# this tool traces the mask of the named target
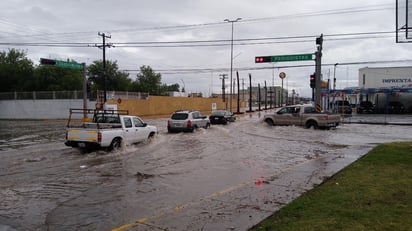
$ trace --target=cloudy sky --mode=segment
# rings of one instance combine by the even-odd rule
[[[7,0],[0,3],[2,11],[0,18],[0,50],[13,48],[25,50],[30,58],[37,64],[40,58],[71,59],[88,64],[102,59],[102,50],[95,46],[102,44],[102,36],[97,36],[99,32],[112,36],[105,40],[114,46],[106,50],[106,60],[117,61],[120,70],[127,70],[133,80],[142,64],[151,67],[162,75],[162,82],[169,84],[177,83],[185,87],[188,92],[221,93],[221,85],[220,74],[230,74],[231,51],[230,46],[232,24],[223,20],[242,19],[234,23],[233,80],[238,70],[240,77],[248,87],[248,73],[252,75],[253,84],[281,85],[279,73],[286,72],[284,86],[295,91],[302,96],[310,96],[309,75],[315,71],[314,61],[267,63],[256,64],[253,57],[263,55],[281,55],[314,53],[316,49],[315,38],[323,33],[324,37],[322,64],[323,79],[333,78],[335,66],[336,68],[337,88],[357,86],[358,69],[367,66],[404,66],[412,64],[403,60],[412,60],[412,44],[400,44],[395,42],[395,1],[391,0],[338,1],[332,0],[262,0],[258,1],[236,0],[225,1],[219,0],[202,1],[198,0],[160,0],[140,1],[124,0],[110,1],[72,0],[68,1],[58,0]],[[402,62],[380,63],[380,61],[403,61]]]

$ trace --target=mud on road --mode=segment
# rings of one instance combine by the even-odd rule
[[[314,165],[337,159],[352,161],[378,143],[397,140],[408,140],[412,135],[411,127],[349,124],[330,131],[304,129],[299,127],[270,127],[260,121],[261,117],[257,114],[240,118],[234,123],[224,126],[217,125],[191,133],[167,134],[166,119],[154,119],[145,121],[158,127],[161,133],[152,141],[122,148],[116,152],[98,151],[81,155],[77,150],[64,146],[65,121],[0,121],[0,230],[217,230],[245,230],[295,197],[304,186],[296,184],[298,176],[290,175],[290,170],[300,166],[312,166],[314,172],[325,167]],[[321,176],[316,174],[311,178],[319,178],[314,182],[321,182]],[[310,183],[314,179],[305,179]]]

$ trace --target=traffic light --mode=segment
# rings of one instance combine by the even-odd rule
[[[88,81],[86,85],[86,89],[87,93],[90,93],[91,91],[91,82]]]
[[[259,56],[255,57],[255,63],[258,63],[271,62],[271,56]]]
[[[316,38],[316,45],[322,45],[323,41],[323,33],[321,36]]]
[[[310,76],[310,86],[311,88],[315,88],[316,86],[316,77],[315,73],[311,75]]]
[[[45,65],[56,65],[56,60],[41,58],[40,60],[40,64]]]

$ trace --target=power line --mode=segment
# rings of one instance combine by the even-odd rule
[[[223,40],[220,39],[216,40],[170,41],[156,41],[152,42],[148,41],[140,42],[127,42],[111,43],[116,45],[116,47],[141,47],[152,48],[195,47],[227,46],[232,41],[227,39]],[[283,43],[300,43],[313,42],[313,38],[318,37],[315,35],[304,35],[302,36],[269,37],[265,38],[256,38],[234,39],[234,45],[257,45]],[[378,36],[395,34],[395,31],[381,31],[379,32],[366,32],[339,34],[324,34],[325,41],[348,40],[359,39],[382,38],[387,38]],[[92,43],[82,42],[70,42],[66,43],[62,42],[36,43],[22,42],[2,42],[0,45],[7,46],[31,46],[36,47],[40,46],[49,47],[93,47]],[[370,36],[374,35],[374,37]]]
[[[154,71],[159,72],[165,74],[190,74],[197,73],[220,72],[228,72],[230,68],[183,68],[179,69],[158,69]],[[272,68],[280,69],[297,68],[314,67],[316,64],[302,64],[300,65],[288,65],[280,66],[272,67],[274,66],[262,67],[241,67],[235,69],[238,71],[244,71],[261,70],[274,69]],[[412,60],[383,60],[381,61],[375,61],[353,62],[345,62],[339,63],[339,66],[359,65],[376,64],[399,63],[412,62]],[[141,72],[137,69],[126,69],[122,71],[130,73],[131,72]],[[333,66],[336,64],[334,63],[327,63],[322,65],[322,67]]]

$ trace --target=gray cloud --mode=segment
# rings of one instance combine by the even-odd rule
[[[47,0],[37,1],[20,0],[0,2],[0,7],[5,10],[0,17],[0,37],[2,42],[83,42],[93,44],[102,42],[97,32],[106,32],[113,37],[107,41],[114,43],[191,41],[208,40],[228,40],[231,36],[231,25],[222,21],[226,19],[244,18],[240,22],[234,23],[234,39],[287,37],[288,36],[317,36],[323,33],[327,35],[364,32],[393,31],[395,26],[395,3],[389,0],[367,1],[305,1],[298,0],[282,1],[265,0],[261,1],[246,1],[242,0],[220,1],[215,0],[205,1],[166,1],[162,0],[140,1],[123,0],[117,1],[95,1],[81,0],[65,1]],[[211,69],[206,72],[192,72],[188,74],[172,74],[168,71],[162,73],[162,81],[168,83],[179,83],[182,78],[188,91],[200,91],[207,94],[213,92],[220,93],[219,68],[228,68],[230,64],[230,47],[227,42],[225,46],[191,47],[140,47],[126,48],[119,46],[107,50],[107,59],[117,60],[121,69],[138,69],[142,65],[149,65],[155,70],[196,69]],[[408,44],[396,44],[393,33],[389,38],[378,38],[374,35],[363,39],[350,39],[343,37],[338,40],[334,37],[326,37],[324,43],[323,64],[379,60],[394,60],[407,59],[412,56]],[[255,41],[255,45],[234,45],[234,69],[291,65],[298,64],[315,64],[311,61],[300,63],[254,64],[254,57],[258,55],[272,55],[312,53],[316,50],[315,37],[311,37],[309,42],[264,44],[264,41]],[[247,79],[248,73],[252,73],[254,84],[266,82],[271,85],[274,76],[275,84],[280,85],[278,74],[281,70],[287,73],[288,87],[296,90],[301,95],[309,96],[310,92],[308,76],[314,71],[314,67],[299,68],[255,70],[240,71],[241,78]],[[101,58],[101,50],[94,48],[15,47],[26,49],[30,58],[37,60],[41,57],[71,58],[81,62],[90,63]],[[357,79],[357,70],[363,65],[337,66],[338,85],[345,86]],[[325,66],[323,70],[324,79],[333,74],[333,67]],[[130,77],[135,77],[136,73],[132,72]],[[1,46],[2,50],[10,46]]]

